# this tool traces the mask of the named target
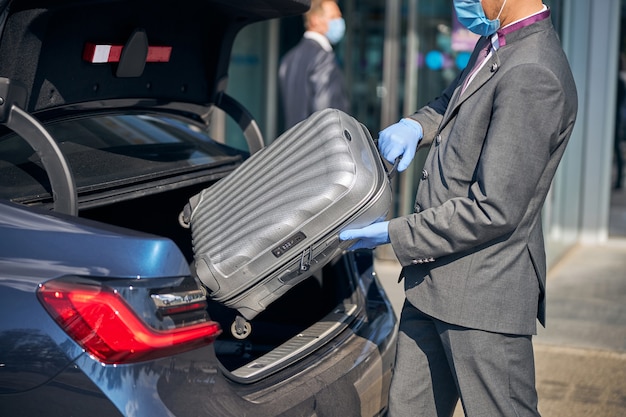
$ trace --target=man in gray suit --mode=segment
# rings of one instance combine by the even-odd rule
[[[306,31],[299,43],[286,54],[281,61],[279,69],[279,82],[285,119],[285,126],[288,128],[310,116],[314,112],[327,108],[335,108],[349,113],[349,102],[343,74],[337,62],[332,45],[338,43],[343,37],[345,30],[345,24],[340,9],[335,0],[312,0],[310,9],[304,16],[304,23]]]
[[[390,393],[390,416],[451,416],[460,397],[466,416],[538,416],[532,341],[538,319],[545,326],[545,291],[546,261],[540,211],[572,131],[577,111],[577,94],[570,68],[550,19],[550,10],[537,0],[453,0],[459,21],[480,36],[468,66],[442,95],[412,115],[380,132],[379,143],[381,154],[390,162],[401,156],[399,169],[405,169],[413,158],[418,143],[431,146],[419,183],[413,214],[340,233],[341,240],[356,240],[354,248],[390,243],[402,267],[406,298],[401,317],[396,366]]]

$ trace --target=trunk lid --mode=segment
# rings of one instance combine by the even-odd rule
[[[175,4],[159,0],[17,0],[0,2],[2,33],[0,44],[0,76],[4,81],[4,97],[10,96],[15,104],[30,114],[39,113],[41,118],[60,109],[69,110],[119,108],[162,108],[186,112],[206,120],[210,108],[226,88],[230,55],[235,36],[241,28],[253,22],[303,13],[308,9],[308,1],[302,0],[182,0]]]

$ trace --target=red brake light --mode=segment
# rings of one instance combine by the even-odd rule
[[[51,281],[39,287],[38,296],[43,305],[61,327],[89,353],[104,363],[127,363],[153,359],[194,349],[211,343],[222,333],[219,323],[209,321],[165,331],[154,330],[138,317],[124,299],[115,291],[107,287],[91,284],[73,282]]]

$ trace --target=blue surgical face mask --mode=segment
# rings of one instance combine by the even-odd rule
[[[458,20],[465,27],[472,32],[482,36],[489,36],[496,32],[500,26],[500,22],[499,18],[506,3],[506,0],[503,3],[497,18],[493,20],[488,19],[486,16],[480,0],[454,0],[454,5]]]
[[[345,33],[345,22],[343,18],[337,18],[331,19],[328,23],[328,29],[325,35],[328,39],[331,44],[336,44],[341,41]]]

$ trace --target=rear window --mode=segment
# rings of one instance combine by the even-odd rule
[[[174,118],[151,115],[101,115],[93,117],[68,120],[47,125],[47,129],[59,146],[70,166],[79,193],[126,186],[130,184],[177,176],[226,164],[242,159],[243,153],[213,141],[200,127]],[[9,134],[0,138],[0,198],[16,201],[40,200],[50,198],[50,184],[39,155],[26,141],[16,134]]]

